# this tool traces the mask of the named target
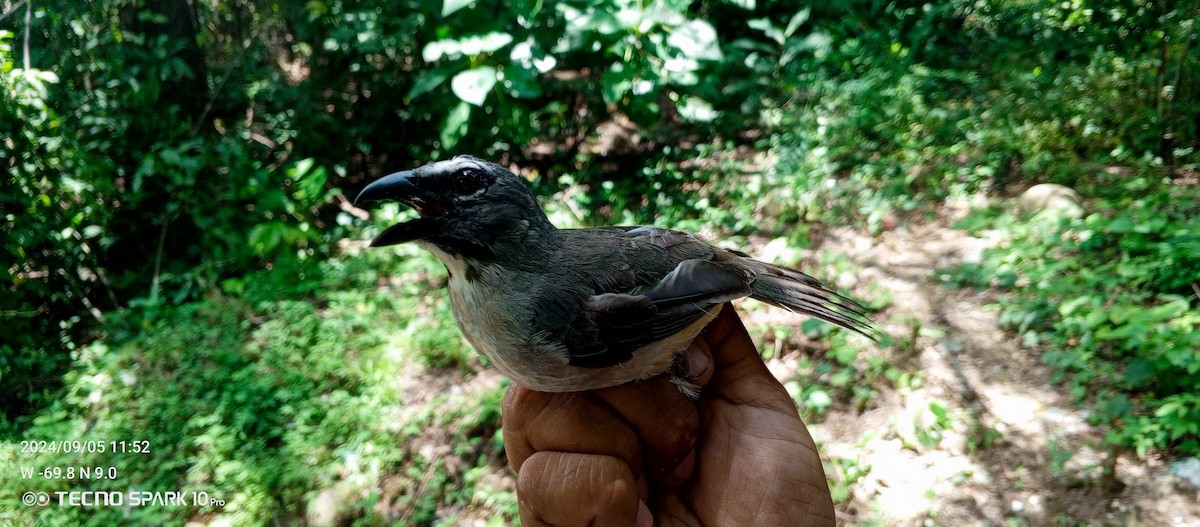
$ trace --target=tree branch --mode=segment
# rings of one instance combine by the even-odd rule
[[[14,13],[19,9],[25,4],[27,0],[21,0],[14,5],[6,12],[0,15],[0,21],[2,21]]]
[[[29,43],[30,39],[31,11],[32,2],[26,2],[25,7],[27,7],[25,11],[23,49],[24,69],[27,73],[31,68],[30,47]]]

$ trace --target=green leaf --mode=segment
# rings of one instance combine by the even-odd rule
[[[756,0],[726,0],[726,2],[734,5],[743,9],[750,10],[754,10],[756,6]]]
[[[472,4],[475,0],[444,0],[443,3],[441,15],[443,18]]]
[[[814,410],[819,413],[823,413],[833,402],[833,400],[829,393],[820,389],[816,389],[808,395],[804,402],[805,406]]]
[[[687,57],[702,60],[720,60],[723,56],[719,46],[716,30],[707,22],[700,20],[693,20],[675,28],[667,38],[667,43],[678,49]]]
[[[1109,308],[1109,318],[1115,324],[1119,325],[1123,324],[1139,311],[1143,308],[1138,305],[1115,305]]]
[[[517,98],[534,98],[542,95],[542,90],[537,81],[536,74],[531,70],[516,64],[512,64],[504,68],[501,73],[503,85],[510,95]]]
[[[306,158],[297,162],[295,166],[287,170],[288,177],[294,181],[293,194],[296,199],[307,204],[313,204],[322,197],[327,179],[327,173],[324,167],[316,165],[314,158]]]
[[[715,119],[718,115],[711,104],[701,98],[695,97],[685,97],[682,103],[678,107],[679,114],[686,120],[696,122],[709,122]]]
[[[1064,316],[1068,316],[1072,314],[1081,307],[1086,304],[1094,304],[1093,297],[1085,295],[1063,302],[1058,309],[1059,313]]]
[[[493,32],[482,35],[477,35],[456,39],[443,39],[426,44],[422,50],[422,58],[427,62],[435,62],[444,57],[455,58],[464,55],[474,57],[481,54],[496,51],[513,42],[513,37],[506,33]]]
[[[409,91],[405,96],[405,100],[411,100],[432,90],[439,86],[449,78],[452,71],[452,66],[445,66],[424,71],[417,77]]]
[[[605,72],[601,79],[602,96],[607,104],[618,104],[632,88],[633,75],[632,71],[627,71],[623,64],[617,62],[612,68]]]
[[[1094,329],[1107,321],[1108,317],[1107,312],[1098,308],[1087,313],[1084,319],[1085,324],[1089,329]]]
[[[760,30],[769,38],[773,40],[780,45],[783,45],[786,39],[785,35],[777,28],[773,26],[770,20],[765,18],[751,20],[746,24],[752,28]]]
[[[488,53],[496,51],[511,43],[514,39],[510,34],[499,32],[492,32],[479,36],[475,36],[464,38],[460,40],[461,52],[470,56],[474,56],[483,53]]]
[[[1135,387],[1140,385],[1145,381],[1153,377],[1155,373],[1154,364],[1142,357],[1138,357],[1129,362],[1125,373],[1126,381],[1129,386]]]
[[[490,66],[484,66],[461,72],[455,75],[451,82],[452,91],[464,102],[480,107],[486,99],[488,94],[497,81],[497,70]]]
[[[451,149],[458,143],[461,138],[465,136],[468,130],[469,119],[471,112],[471,106],[465,102],[460,102],[448,115],[442,127],[440,137],[443,149]]]
[[[790,21],[783,34],[785,38],[787,37],[791,37],[802,24],[809,19],[810,13],[810,8],[806,7],[794,15]]]
[[[284,223],[280,221],[272,221],[257,225],[251,229],[248,235],[248,241],[253,250],[260,255],[273,252],[283,243],[286,234],[289,227]]]
[[[1108,231],[1114,233],[1125,233],[1129,232],[1133,229],[1134,224],[1128,216],[1119,216],[1112,221],[1108,226]]]
[[[555,67],[557,63],[555,57],[544,52],[538,48],[532,37],[527,40],[514,46],[510,53],[510,60],[514,63],[518,64],[528,69],[535,70],[539,73],[546,73]]]

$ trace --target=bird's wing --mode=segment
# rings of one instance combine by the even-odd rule
[[[606,291],[601,287],[585,301],[577,319],[569,325],[565,339],[571,365],[586,367],[608,367],[628,361],[638,349],[670,337],[693,324],[714,306],[752,294],[745,274],[713,262],[713,248],[690,234],[651,227],[622,227],[618,228],[590,230],[586,235],[603,237],[603,242],[613,253],[604,255],[611,260],[621,260],[640,272],[616,283],[616,291]],[[597,283],[612,282],[608,277]]]
[[[756,260],[744,252],[713,247],[690,233],[655,227],[621,227],[626,233],[666,249],[672,262],[695,258],[709,260],[730,271],[743,275],[750,290],[749,296],[769,304],[826,321],[858,333],[877,341],[880,333],[867,316],[865,307],[839,293],[820,281],[800,271]]]
[[[692,234],[654,227],[617,227],[587,230],[586,236],[598,236],[598,244],[609,250],[602,259],[620,266],[620,274],[614,269],[609,275],[621,274],[624,278],[607,280],[617,289],[601,287],[586,301],[577,319],[568,328],[566,340],[571,365],[587,367],[608,367],[628,361],[638,349],[671,336],[701,318],[712,306],[746,296],[835,324],[874,339],[878,337],[878,331],[867,317],[862,306],[812,277],[799,271],[755,260],[742,252],[715,248]]]
[[[625,235],[635,240],[665,249],[671,265],[676,265],[682,261],[694,259],[709,260],[714,259],[714,247],[691,233],[649,226],[638,226],[636,227],[618,227],[624,231]]]

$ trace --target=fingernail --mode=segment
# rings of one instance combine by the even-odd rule
[[[636,523],[637,527],[652,527],[654,522],[652,513],[644,502],[639,502],[639,509],[637,514]]]
[[[695,469],[696,463],[696,452],[693,450],[684,460],[671,471],[673,477],[677,482],[682,482],[690,478]]]

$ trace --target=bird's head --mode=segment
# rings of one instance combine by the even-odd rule
[[[463,155],[383,177],[366,186],[355,199],[355,204],[379,200],[395,200],[412,207],[421,215],[417,219],[391,226],[372,241],[371,246],[376,247],[415,241],[429,243],[448,253],[479,259],[489,259],[505,245],[522,243],[531,235],[539,235],[552,227],[532,194],[521,179],[500,165],[471,156]]]

